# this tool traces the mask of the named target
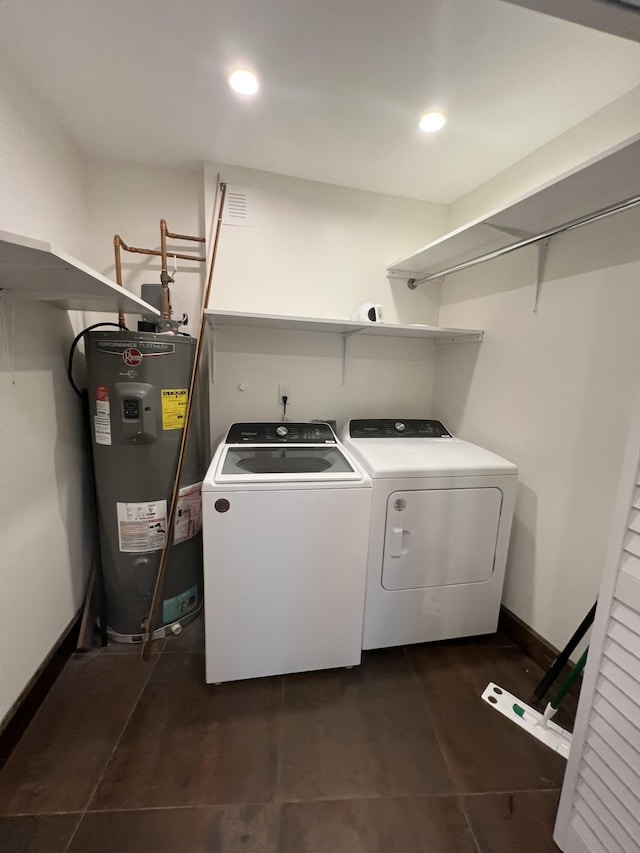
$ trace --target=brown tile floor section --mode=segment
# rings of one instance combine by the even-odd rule
[[[359,668],[208,686],[204,682],[203,632],[201,621],[157,645],[153,663],[143,665],[136,655],[112,647],[70,660],[0,776],[0,851],[10,853],[99,853],[120,850],[209,853],[415,853],[545,853],[557,850],[551,836],[564,762],[483,703],[478,696],[491,679],[526,699],[542,673],[502,636],[366,653]]]
[[[248,853],[364,853],[477,853],[477,848],[463,811],[455,797],[353,800],[175,809],[88,813],[70,846],[70,853],[107,853],[130,849],[140,853]]]
[[[433,725],[457,791],[461,793],[553,788],[560,788],[566,763],[564,759],[508,721],[484,702],[477,700],[490,680],[519,697],[527,697],[540,676],[540,670],[515,647],[475,647],[469,644],[412,647],[407,652],[417,674]]]
[[[282,693],[281,677],[229,683],[215,687],[205,683],[204,655],[184,653],[162,655],[106,771],[90,806],[91,810],[104,810],[234,803],[268,802],[274,799],[277,776],[277,741]]]
[[[40,851],[48,853],[65,853],[80,819],[80,814],[73,815],[57,815],[5,817],[0,817],[0,850],[4,853],[36,853]]]
[[[101,657],[74,656],[67,664],[0,774],[0,814],[36,814],[81,811],[87,806],[97,780],[117,743],[157,659],[148,665],[131,655],[106,655]]]
[[[291,803],[283,806],[280,818],[277,853],[366,853],[468,853],[476,853],[476,846],[456,797],[433,797],[429,798],[394,798],[324,802]]]
[[[277,799],[287,801],[453,793],[453,787],[434,734],[426,718],[424,702],[416,689],[415,680],[402,649],[368,653],[361,666],[352,670],[335,670],[289,676],[285,679],[282,730],[280,750],[281,760]]]
[[[74,837],[68,853],[130,853],[224,853],[276,853],[278,822],[275,818],[277,807],[270,805],[226,805],[213,807],[88,813]]]
[[[549,829],[554,824],[559,796],[558,791],[534,791],[524,792],[467,796],[463,798],[463,805],[471,826],[475,834],[480,853],[555,853],[560,850],[552,839]]]

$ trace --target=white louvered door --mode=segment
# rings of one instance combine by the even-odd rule
[[[612,533],[594,624],[570,757],[561,796],[554,836],[556,842],[565,853],[640,853],[640,405],[636,405],[636,410],[629,439]]]

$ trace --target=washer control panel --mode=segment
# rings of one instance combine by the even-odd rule
[[[430,438],[451,437],[451,435],[441,422],[434,420],[410,419],[401,420],[391,419],[364,419],[350,421],[349,428],[349,434],[351,438]]]
[[[230,426],[225,444],[311,443],[315,444],[336,443],[336,437],[329,424],[319,423],[312,423],[275,422],[271,423],[236,423]]]

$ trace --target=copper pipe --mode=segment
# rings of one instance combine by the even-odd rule
[[[201,237],[186,235],[179,234],[170,232],[165,219],[161,219],[160,224],[161,232],[164,227],[167,238],[191,241],[205,243],[205,237]]]
[[[150,657],[154,630],[160,616],[161,603],[166,571],[173,542],[179,487],[188,437],[189,427],[194,407],[193,403],[197,382],[200,359],[207,321],[205,311],[209,301],[218,248],[227,185],[222,184],[215,236],[201,311],[199,330],[196,342],[187,401],[187,406],[181,439],[166,527],[166,535],[160,558],[149,615],[146,623],[141,658],[147,662]]]
[[[133,247],[129,247],[121,240],[121,246],[123,250],[132,253],[136,253],[161,257],[162,254],[160,250],[155,250]],[[201,262],[205,262],[206,258],[202,256],[189,255],[171,252],[166,253],[168,257],[172,258],[196,261]]]
[[[184,235],[179,234],[170,232],[167,230],[166,234],[168,238],[178,240],[184,240],[196,242],[204,243],[206,242],[205,237],[199,237]]]
[[[120,250],[121,242],[121,238],[116,234],[113,241],[114,243],[115,263],[116,281],[119,286],[123,287],[122,281],[121,260],[121,254]],[[121,326],[125,326],[125,317],[123,312],[118,312],[118,322]]]
[[[127,252],[162,257],[162,272],[168,276],[167,265],[167,257],[171,258],[206,263],[206,257],[166,251],[166,236],[177,239],[191,240],[197,242],[205,242],[204,238],[173,234],[167,231],[166,220],[161,220],[161,250],[157,250],[128,246],[118,233],[114,237],[115,268],[117,284],[122,287],[121,249]],[[162,315],[163,319],[169,319],[168,293],[163,286],[163,294]],[[126,321],[124,315],[121,311],[118,315],[118,322],[124,326]]]
[[[162,218],[160,221],[161,249],[162,265],[162,270],[166,272],[167,270],[167,259],[166,240],[167,232],[166,221]]]
[[[197,242],[204,243],[206,242],[204,237],[198,237],[178,234],[167,231],[167,237],[172,239],[192,241]]]
[[[167,230],[166,221],[161,219],[160,224],[162,269],[161,272],[162,298],[162,319],[169,321],[170,317],[169,285],[170,278],[167,267],[167,249],[166,244]]]
[[[136,247],[128,246],[120,236],[116,235],[119,242],[119,246],[125,251],[132,253],[137,253],[156,256],[161,256],[161,251]],[[189,255],[171,252],[168,252],[168,256],[177,259],[191,260],[201,262],[205,262],[207,258],[200,256]],[[114,237],[114,245],[116,239]]]

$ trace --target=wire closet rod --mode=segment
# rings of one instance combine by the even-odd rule
[[[410,289],[414,289],[420,284],[428,282],[496,258],[516,250],[550,238],[560,233],[570,231],[592,222],[603,219],[620,212],[640,205],[640,194],[615,204],[601,209],[593,213],[566,223],[502,248],[492,251],[480,256],[419,278],[410,278],[407,283]]]

